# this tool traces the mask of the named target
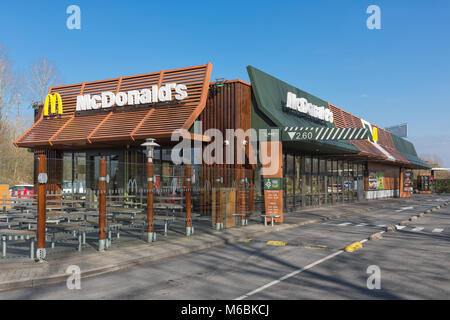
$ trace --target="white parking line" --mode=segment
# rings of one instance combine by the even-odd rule
[[[403,207],[395,211],[397,212],[401,212],[401,211],[413,209],[415,207],[410,206],[408,207]]]
[[[431,231],[434,233],[439,233],[443,231],[445,229],[440,228],[436,228]]]
[[[350,225],[353,223],[347,222],[343,223],[337,225],[339,226],[345,226]]]
[[[292,272],[278,279],[268,283],[250,292],[235,299],[236,300],[242,300],[249,297],[250,296],[255,294],[283,281],[296,275],[302,272],[312,268],[317,265],[334,257],[344,252],[344,251],[341,250],[334,253],[314,262],[302,268]]]
[[[425,228],[423,227],[417,227],[411,230],[414,232],[419,232],[423,230]]]

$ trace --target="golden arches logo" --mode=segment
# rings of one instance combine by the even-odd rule
[[[46,97],[44,104],[44,116],[49,116],[49,106],[50,108],[50,114],[55,114],[62,115],[63,113],[63,108],[62,99],[59,93],[54,93],[53,95],[49,93]],[[58,109],[56,112],[56,105]]]

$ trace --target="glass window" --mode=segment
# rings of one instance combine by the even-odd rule
[[[332,160],[327,160],[327,170],[328,174],[332,174],[332,162],[333,164]]]
[[[308,194],[311,193],[311,177],[310,175],[307,175],[303,176],[303,179],[305,179],[305,188],[304,193]]]
[[[161,159],[161,149],[159,148],[155,148],[154,151],[154,156],[153,158],[154,162],[160,161]]]
[[[319,193],[318,176],[314,175],[312,175],[312,193],[317,194],[315,193]]]
[[[302,189],[301,182],[302,182],[301,177],[301,157],[297,155],[296,157],[295,155],[295,194],[298,195],[302,193]]]
[[[348,176],[351,177],[354,175],[353,172],[353,163],[350,161],[348,164]]]
[[[312,161],[313,166],[312,173],[314,174],[318,174],[319,170],[319,161],[317,157],[314,157]]]
[[[286,191],[288,195],[293,195],[294,193],[294,178],[295,172],[294,161],[294,157],[291,153],[286,156],[286,173],[285,177],[286,185]]]
[[[338,162],[338,175],[341,176],[343,175],[344,167],[344,161],[340,160]]]
[[[292,154],[288,154],[286,158],[286,166],[287,170],[286,174],[290,176],[293,176],[295,174],[294,165],[294,156]]]
[[[163,148],[162,153],[162,161],[171,161],[171,149],[169,148]]]
[[[310,174],[311,172],[311,157],[307,157],[303,158],[305,159],[305,174]]]
[[[327,170],[326,165],[326,160],[324,159],[320,159],[319,166],[320,174],[322,174],[322,175],[326,174]]]

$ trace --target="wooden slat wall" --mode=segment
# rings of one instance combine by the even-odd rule
[[[209,129],[218,129],[225,135],[226,129],[242,129],[245,131],[251,128],[251,86],[243,81],[235,80],[232,80],[223,82],[223,87],[218,87],[215,83],[211,84],[205,109],[200,115],[199,119],[202,123],[203,132]],[[251,168],[247,166],[224,164],[220,165],[209,166],[203,165],[200,180],[200,185],[213,184],[214,180],[219,177],[223,177],[224,180],[220,187],[231,188],[239,188],[239,179],[245,177],[245,172],[251,171]],[[209,192],[204,192],[201,198],[201,206],[203,214],[208,214],[210,210],[212,200]],[[245,210],[245,203],[249,204],[253,201],[245,201],[245,196],[240,190],[236,194],[236,211],[241,212]],[[222,153],[225,155],[225,146]],[[237,159],[235,153],[235,164]]]

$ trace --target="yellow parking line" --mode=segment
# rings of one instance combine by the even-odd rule
[[[352,252],[362,248],[363,247],[361,243],[361,242],[358,241],[358,242],[353,243],[346,247],[345,250],[347,252]]]
[[[265,244],[269,245],[280,246],[285,246],[286,244],[286,242],[280,241],[269,241]]]

